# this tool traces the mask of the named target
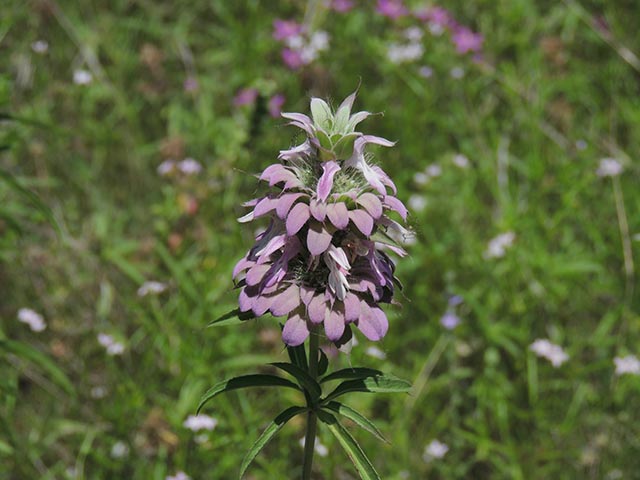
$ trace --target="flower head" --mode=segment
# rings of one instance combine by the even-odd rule
[[[404,4],[402,0],[378,0],[376,8],[376,11],[380,14],[391,19],[395,20],[408,14],[410,12]]]
[[[482,34],[476,33],[466,27],[461,26],[456,28],[452,36],[452,40],[458,53],[463,54],[470,52],[476,53],[481,51],[484,38]]]
[[[615,370],[615,374],[618,375],[630,374],[633,375],[640,375],[640,360],[634,355],[628,355],[624,357],[614,357]]]
[[[430,442],[425,448],[423,456],[423,460],[426,462],[430,462],[435,459],[439,459],[444,457],[449,450],[449,447],[445,444],[436,439]]]
[[[27,324],[32,331],[36,332],[40,332],[46,329],[46,324],[43,317],[38,313],[31,309],[27,308],[21,308],[18,312],[18,320],[23,323]]]
[[[604,177],[608,176],[611,177],[617,176],[621,174],[623,170],[623,166],[617,159],[613,158],[603,158],[600,162],[599,166],[596,172],[597,176]]]
[[[200,414],[196,415],[191,415],[187,418],[183,424],[183,426],[195,432],[202,430],[207,430],[209,431],[214,430],[218,423],[218,420],[214,418],[204,414]]]
[[[563,350],[561,346],[552,343],[546,339],[537,339],[528,347],[538,356],[549,360],[556,369],[569,359],[569,355]]]
[[[350,340],[352,323],[370,340],[379,340],[386,334],[388,327],[387,317],[378,304],[392,302],[395,266],[388,252],[403,256],[405,252],[398,244],[398,240],[411,238],[410,232],[389,216],[393,212],[406,220],[407,208],[395,196],[396,186],[381,168],[371,163],[370,155],[364,151],[369,145],[394,146],[393,142],[356,131],[358,124],[369,116],[369,112],[351,112],[355,96],[354,92],[334,112],[326,102],[315,97],[310,101],[311,117],[298,113],[282,113],[283,117],[305,132],[307,138],[302,144],[280,152],[280,163],[268,166],[258,178],[275,189],[265,195],[246,203],[253,210],[238,220],[245,223],[262,217],[270,219],[268,228],[257,235],[255,245],[235,267],[233,275],[241,289],[239,300],[240,311],[249,316],[260,316],[269,311],[273,316],[287,316],[282,339],[289,345],[298,345],[305,341],[312,325],[323,325],[328,339],[340,345]]]

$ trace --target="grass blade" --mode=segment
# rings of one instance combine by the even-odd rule
[[[242,462],[239,477],[241,479],[249,466],[263,448],[278,432],[288,421],[294,417],[307,411],[306,407],[293,406],[285,410],[278,415],[263,432],[250,449],[245,456]]]

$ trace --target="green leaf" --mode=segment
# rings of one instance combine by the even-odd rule
[[[312,98],[311,100],[310,107],[313,121],[316,126],[328,132],[331,130],[333,121],[333,116],[330,108],[328,104],[323,100],[319,98]]]
[[[326,424],[330,431],[337,439],[350,458],[360,476],[364,480],[381,480],[379,476],[371,462],[367,457],[360,446],[353,437],[339,422],[336,417],[325,411],[321,410],[317,412],[319,420]]]
[[[251,387],[283,387],[301,390],[296,384],[290,381],[274,375],[264,374],[249,374],[251,375],[240,376],[220,382],[208,390],[203,396],[197,409],[198,414],[203,406],[210,400],[219,394],[239,389]]]
[[[38,350],[26,344],[17,341],[2,339],[0,342],[0,350],[6,350],[11,352],[18,356],[21,360],[27,361],[32,363],[43,369],[49,375],[50,379],[56,383],[66,391],[69,395],[75,395],[73,384],[62,370],[56,365],[54,361]]]
[[[303,370],[306,371],[308,370],[308,364],[306,356],[306,351],[304,343],[300,345],[295,347],[287,346],[287,350],[291,363],[296,365]],[[282,323],[280,327],[283,327]]]
[[[348,368],[336,371],[320,379],[320,383],[336,380],[355,379],[360,379],[368,377],[381,375],[383,374],[381,371],[369,368],[356,367],[354,368]]]
[[[237,308],[212,321],[207,324],[207,328],[217,326],[222,326],[235,325],[240,324],[250,319],[255,318],[255,315],[251,311],[247,312],[241,312],[239,308]]]
[[[270,364],[284,371],[296,378],[300,385],[302,387],[311,395],[314,400],[317,400],[322,394],[321,388],[317,381],[312,378],[308,373],[292,363],[276,362]]]
[[[411,388],[411,383],[393,376],[387,375],[380,375],[354,380],[347,380],[342,383],[321,402],[324,404],[344,394],[352,392],[385,393],[408,393]]]
[[[262,449],[277,433],[288,421],[294,417],[307,411],[307,407],[292,406],[280,413],[263,432],[250,449],[245,456],[242,462],[239,477],[241,480],[248,467]]]
[[[327,356],[324,352],[324,351],[320,349],[320,356],[318,366],[318,375],[324,375],[326,372],[328,368],[328,360]]]
[[[372,434],[377,438],[386,443],[390,443],[384,437],[380,431],[375,425],[375,424],[355,410],[348,406],[338,402],[330,402],[322,408],[328,409],[345,417],[352,421],[359,426]]]

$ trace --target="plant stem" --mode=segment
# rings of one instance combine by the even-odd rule
[[[303,470],[302,477],[303,480],[311,480],[311,475],[317,426],[317,416],[314,410],[310,409],[307,416],[307,429],[305,437]],[[312,378],[316,379],[318,375],[318,359],[319,353],[317,327],[311,330],[309,342],[309,373]]]

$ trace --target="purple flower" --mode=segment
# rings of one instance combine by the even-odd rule
[[[193,76],[189,76],[184,80],[183,85],[183,89],[187,92],[194,92],[198,90],[199,86],[197,79]]]
[[[470,52],[478,52],[482,49],[483,39],[484,41],[482,34],[476,33],[465,27],[457,27],[453,34],[452,39],[458,53],[463,54]]]
[[[378,13],[393,20],[395,20],[410,13],[403,3],[402,0],[378,0],[376,8],[377,13]]]
[[[233,102],[234,106],[238,107],[253,104],[256,100],[258,96],[258,90],[254,88],[244,88],[239,90],[235,97],[234,96]]]
[[[268,102],[268,110],[271,116],[277,118],[281,115],[282,108],[287,98],[282,94],[278,93],[271,97]]]
[[[287,67],[293,70],[299,69],[306,64],[303,57],[299,51],[288,48],[284,48],[281,53],[283,61]]]
[[[285,20],[277,19],[273,21],[273,26],[274,30],[272,35],[274,39],[280,41],[288,39],[292,37],[300,35],[304,29],[303,25],[291,20]]]
[[[341,13],[345,13],[349,11],[354,8],[355,4],[352,0],[332,0],[329,4],[329,8],[337,12]]]
[[[448,330],[453,330],[458,326],[461,321],[460,319],[453,311],[449,310],[441,317],[440,322],[443,327]]]
[[[297,113],[282,113],[283,117],[305,132],[307,138],[302,144],[280,152],[279,159],[283,162],[268,166],[258,178],[275,189],[271,193],[246,203],[252,210],[238,221],[247,222],[263,217],[269,219],[269,227],[257,236],[255,244],[234,269],[233,276],[241,290],[239,297],[240,310],[248,315],[260,316],[268,312],[275,316],[288,316],[283,331],[283,341],[289,345],[299,345],[305,341],[313,325],[323,325],[327,338],[339,346],[351,339],[351,325],[356,326],[369,340],[379,340],[386,334],[388,327],[387,317],[378,304],[392,302],[394,290],[394,264],[387,251],[403,256],[407,253],[394,241],[410,233],[388,215],[393,212],[406,220],[407,209],[394,195],[395,185],[380,167],[371,165],[364,151],[369,144],[391,147],[393,143],[379,137],[365,135],[355,130],[356,126],[371,114],[364,112],[350,113],[355,97],[353,93],[334,111],[322,100],[315,98],[311,101],[311,117]],[[375,232],[380,232],[380,238],[371,238]]]

